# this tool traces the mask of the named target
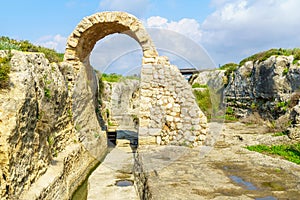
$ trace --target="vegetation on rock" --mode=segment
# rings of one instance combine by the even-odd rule
[[[300,59],[300,48],[288,49],[284,49],[281,48],[277,49],[270,49],[266,51],[260,52],[250,56],[242,60],[241,60],[239,64],[233,63],[229,63],[225,64],[218,69],[225,70],[226,70],[224,80],[225,78],[224,83],[226,87],[228,83],[230,77],[233,73],[235,71],[240,67],[244,65],[246,62],[251,61],[256,62],[254,61],[259,61],[259,62],[267,60],[270,57],[275,55],[276,56],[282,55],[283,56],[288,56],[293,55],[294,57],[293,64],[296,64]],[[289,68],[285,68],[283,72],[283,75],[287,75],[288,71],[289,73]]]
[[[219,69],[223,70],[227,70],[229,74],[230,73],[234,71],[238,68],[238,64],[234,63],[228,63],[224,65],[219,68]]]
[[[208,88],[208,86],[206,85],[201,84],[197,83],[194,83],[192,86],[192,88]]]
[[[113,73],[114,74],[109,74],[103,73],[101,77],[102,81],[113,82],[118,82],[122,79],[122,75],[117,74]]]
[[[1,58],[0,56],[0,89],[4,89],[4,88],[8,87],[9,81],[10,65],[10,61],[11,57],[10,53],[8,56]]]
[[[119,74],[113,73],[110,74],[102,73],[101,77],[102,81],[113,82],[119,82],[124,79],[137,79],[137,80],[139,79],[138,76],[134,75],[135,76],[125,76],[125,77]]]
[[[237,121],[238,120],[235,116],[234,111],[232,107],[228,107],[226,108],[225,119],[227,121]]]
[[[44,53],[46,58],[51,62],[59,62],[63,61],[64,54],[62,53],[57,53],[55,50],[39,46],[34,45],[29,42],[30,41],[24,40],[19,41],[6,37],[2,36],[1,38],[0,36],[0,50],[17,50],[27,52],[35,52]]]
[[[225,74],[225,78],[223,80],[225,86],[227,86],[228,85],[231,74],[238,69],[238,64],[234,63],[230,63],[226,64],[220,67],[221,70],[226,70],[224,76]]]
[[[272,49],[255,54],[251,56],[240,61],[239,66],[245,65],[244,64],[248,61],[262,61],[267,60],[270,56],[277,55],[288,56],[293,55],[294,57],[294,63],[296,63],[299,59],[300,61],[300,48],[288,49],[284,49],[280,48],[278,49]]]
[[[210,96],[210,92],[209,89],[206,89],[202,91],[198,90],[194,90],[193,92],[196,98],[196,101],[199,107],[204,113],[207,118],[207,119],[211,119],[212,113],[212,104]]]

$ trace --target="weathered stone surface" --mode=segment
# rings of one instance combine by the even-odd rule
[[[129,130],[133,128],[137,128],[138,122],[138,117],[140,109],[139,93],[140,87],[140,81],[133,79],[129,79],[123,78],[125,79],[115,83],[111,83],[103,81],[104,86],[104,90],[102,96],[102,106],[101,108],[104,113],[109,111],[109,119],[106,119],[106,121],[110,120],[111,121],[116,121],[118,125],[118,129]],[[146,96],[151,96],[150,94]]]
[[[88,56],[91,51],[98,40],[110,34],[117,33],[121,33],[126,34],[135,39],[140,44],[142,48],[144,53],[144,57],[149,58],[154,58],[158,55],[150,38],[145,29],[138,19],[134,17],[134,16],[124,12],[101,12],[84,18],[77,26],[74,31],[69,38],[67,42],[67,46],[66,50],[65,61],[79,61],[83,62]],[[70,56],[72,55],[76,55],[76,57]],[[104,31],[98,31],[100,30],[106,30]]]
[[[47,170],[47,166],[51,163],[55,156],[67,146],[75,137],[71,127],[71,120],[68,116],[69,105],[68,92],[63,76],[60,72],[57,64],[50,64],[45,58],[43,54],[27,53],[12,51],[13,55],[11,62],[10,85],[9,90],[1,91],[0,96],[0,130],[1,174],[1,187],[0,196],[3,197],[13,198],[19,196],[23,191],[28,189],[32,183],[42,175]]]
[[[136,200],[140,199],[137,194],[135,189],[133,173],[133,158],[134,154],[130,146],[130,141],[126,139],[119,139],[116,147],[111,150],[104,160],[91,175],[88,179],[88,191],[87,200],[109,199],[126,200]],[[128,181],[132,182],[132,185],[125,186],[118,186],[117,183],[119,181]]]
[[[298,98],[298,102],[299,102],[296,106],[293,107],[290,113],[291,127],[289,128],[289,132],[288,136],[292,139],[296,140],[300,140],[300,100]]]
[[[135,166],[135,181],[140,195],[146,199],[159,200],[169,200],[173,199],[200,200],[212,199],[217,200],[230,199],[234,200],[247,199],[269,198],[280,199],[296,199],[300,196],[299,188],[300,168],[297,164],[284,160],[279,157],[272,157],[248,150],[243,147],[249,145],[262,144],[271,145],[292,142],[287,136],[273,137],[269,134],[259,134],[266,128],[255,125],[249,127],[241,123],[229,123],[224,126],[221,124],[209,123],[209,131],[216,136],[211,146],[204,146],[197,148],[191,148],[180,146],[155,146],[145,145],[140,147],[136,155]]]
[[[97,160],[102,158],[106,151],[106,136],[102,132],[95,112],[94,99],[97,87],[93,84],[97,83],[96,79],[89,79],[91,85],[85,87],[76,83],[77,89],[80,89],[80,96],[87,98],[79,101],[78,90],[73,93],[68,89],[72,89],[67,81],[74,81],[73,67],[65,63],[49,63],[43,54],[37,53],[27,53],[12,51],[10,85],[8,90],[1,90],[0,95],[0,184],[0,199],[69,199],[75,189],[85,178],[90,168],[96,164]],[[83,72],[79,77],[83,78],[83,83],[87,82],[87,71],[83,70]],[[87,110],[81,112],[80,107]],[[95,132],[99,133],[95,139]],[[2,50],[0,55],[5,55]]]
[[[192,76],[190,82],[193,86],[193,84],[197,83],[201,85],[206,85],[213,89],[217,91],[222,90],[224,90],[224,83],[223,79],[225,72],[225,70],[206,70],[208,71],[203,71],[198,73],[198,74],[193,75],[193,78]],[[221,93],[224,91],[220,91]]]
[[[244,117],[254,111],[259,113],[264,117],[270,119],[276,119],[283,115],[287,112],[287,105],[291,98],[292,94],[298,90],[300,86],[300,69],[298,65],[293,63],[293,56],[286,57],[287,56],[272,56],[263,62],[253,62],[251,61],[247,62],[234,73],[234,78],[232,78],[225,92],[226,95],[227,105],[233,108],[236,116]]]
[[[84,62],[80,68],[75,79],[75,84],[71,91],[72,91],[72,115],[75,129],[78,139],[96,159],[102,159],[103,154],[106,150],[107,144],[106,132],[102,130],[99,121],[99,113],[96,113],[96,108],[98,108],[98,80],[96,76],[95,72],[88,62]]]

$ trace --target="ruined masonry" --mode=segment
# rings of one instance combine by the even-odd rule
[[[140,101],[139,126],[139,137],[155,137],[158,144],[182,144],[194,146],[201,145],[206,136],[207,123],[207,119],[197,105],[191,87],[181,74],[176,66],[171,65],[167,57],[159,56],[151,39],[140,21],[134,16],[124,12],[101,12],[84,18],[77,26],[68,39],[65,55],[64,62],[73,67],[73,72],[68,78],[70,86],[74,88],[79,80],[78,75],[84,69],[86,72],[91,71],[89,61],[89,55],[97,41],[111,34],[118,33],[125,34],[136,40],[141,46],[143,53],[140,89]],[[76,99],[73,99],[73,107],[78,103]]]

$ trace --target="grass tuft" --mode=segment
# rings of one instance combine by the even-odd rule
[[[251,151],[254,151],[265,154],[273,155],[277,155],[291,162],[293,162],[297,164],[300,164],[300,143],[296,144],[290,145],[272,145],[274,146],[261,145],[249,146],[245,148],[249,150]]]

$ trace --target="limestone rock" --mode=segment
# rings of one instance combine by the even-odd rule
[[[127,79],[125,78],[119,82],[114,83],[104,82],[104,93],[102,96],[104,102],[102,106],[102,110],[104,111],[108,109],[110,114],[110,120],[115,120],[118,124],[120,129],[130,130],[133,128],[137,128],[138,119],[140,103],[139,98],[139,91],[140,81],[133,79]]]
[[[247,62],[235,72],[225,91],[227,104],[228,107],[232,107],[235,112],[235,115],[239,117],[244,117],[253,112],[257,112],[265,118],[276,119],[283,115],[287,112],[287,105],[291,98],[292,93],[296,91],[300,86],[300,68],[297,64],[293,64],[293,57],[281,56],[272,56],[263,62]]]
[[[82,67],[78,77],[74,76],[73,67],[66,63],[50,63],[42,53],[28,53],[16,51],[12,51],[10,81],[9,89],[0,90],[0,199],[51,199],[68,199],[81,181],[83,181],[89,169],[96,164],[97,159],[101,159],[106,151],[106,135],[101,130],[95,110],[96,104],[97,81],[93,76],[93,71],[90,66],[86,69]],[[71,88],[76,78],[80,80],[80,83],[75,84],[75,88]],[[5,56],[5,52],[0,51],[0,56]]]
[[[292,139],[296,140],[300,140],[300,99],[299,101],[298,99],[299,103],[297,105],[292,108],[290,115],[290,119],[292,123],[292,125],[289,129],[289,133],[288,136]]]
[[[16,198],[46,171],[48,166],[59,152],[63,150],[75,138],[71,128],[71,119],[68,114],[70,109],[68,95],[68,89],[65,83],[64,76],[59,70],[59,65],[54,63],[50,64],[43,54],[33,53],[25,53],[17,51],[12,51],[10,82],[9,90],[0,91],[0,174],[0,181],[1,185],[0,196],[10,198]]]
[[[220,92],[222,93],[224,88],[224,84],[223,79],[225,71],[226,70],[206,70],[208,71],[203,71],[198,73],[192,76],[190,81],[191,85],[198,83],[201,85],[207,85],[208,87],[217,91],[221,90]]]

